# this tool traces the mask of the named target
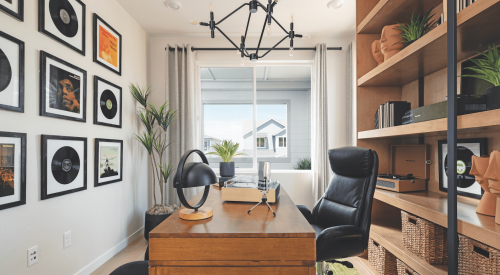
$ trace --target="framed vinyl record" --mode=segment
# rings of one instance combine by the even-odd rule
[[[82,122],[86,122],[86,89],[87,75],[86,71],[45,52],[41,50],[40,55],[40,115],[45,116]]]
[[[72,49],[85,56],[85,25],[86,6],[81,0],[39,0],[38,8],[39,16],[39,20],[38,24],[39,32],[43,33]]]
[[[0,210],[18,206],[26,204],[26,134],[20,133],[0,132]]]
[[[121,75],[122,61],[122,36],[113,28],[94,12],[93,17],[93,61],[118,74]]]
[[[24,113],[24,82],[25,60],[25,46],[23,42],[1,31],[0,32],[0,109]]]
[[[456,166],[457,172],[457,194],[464,196],[480,199],[484,191],[476,181],[474,176],[469,174],[472,166],[472,156],[475,155],[479,157],[487,154],[487,138],[479,138],[477,139],[469,139],[457,140],[457,162]],[[439,177],[439,190],[447,192],[448,187],[448,162],[447,158],[448,154],[447,141],[441,139],[438,143]]]
[[[41,199],[44,200],[80,191],[87,190],[87,138],[59,136],[41,135],[42,147],[42,174]]]
[[[0,0],[0,10],[13,17],[21,21],[25,20],[24,19],[24,0]]]
[[[97,76],[94,76],[94,124],[107,126],[121,128],[122,126],[122,88],[116,85]]]
[[[95,139],[95,168],[94,174],[95,178],[94,187],[106,185],[112,183],[119,182],[123,180],[122,176],[123,166],[123,140]]]

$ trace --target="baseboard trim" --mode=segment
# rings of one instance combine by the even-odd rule
[[[127,246],[138,237],[142,235],[144,231],[144,227],[142,227],[135,232],[112,248],[107,251],[92,262],[80,270],[74,275],[88,275],[96,270],[114,256]]]

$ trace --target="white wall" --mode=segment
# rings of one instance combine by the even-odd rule
[[[135,116],[135,103],[126,86],[131,82],[143,85],[148,85],[148,49],[149,37],[145,32],[115,0],[84,0],[87,8],[86,23],[86,56],[81,55],[61,44],[38,32],[37,15],[38,0],[25,0],[25,22],[19,22],[0,12],[0,29],[5,32],[25,42],[26,50],[25,114],[4,111],[0,111],[0,131],[27,133],[27,205],[0,211],[0,274],[38,274],[45,275],[88,274],[115,253],[127,243],[127,238],[137,232],[136,236],[142,232],[144,212],[147,208],[147,165],[145,152],[132,137],[139,127]],[[39,50],[43,50],[87,71],[87,123],[76,122],[39,116]],[[41,165],[40,146],[40,134],[63,135],[88,138],[87,181],[87,190],[43,201],[40,200]],[[117,75],[92,61],[92,15],[94,11],[124,36],[122,77]],[[124,139],[124,181],[101,187],[93,188],[94,138]],[[123,88],[123,129],[93,125],[93,75],[98,75]],[[27,249],[38,244],[39,254],[39,262],[27,268]],[[72,230],[72,245],[63,250],[63,233]]]
[[[346,56],[344,51],[328,51],[328,74],[329,138],[328,142],[329,148],[341,147],[346,145],[346,113],[345,80],[346,76],[345,69]],[[151,37],[151,46],[150,50],[151,60],[151,84],[157,90],[165,91],[165,48],[168,44],[173,45],[191,44],[196,47],[231,47],[230,42],[217,33],[215,39],[211,39],[209,33],[203,37]],[[300,176],[287,172],[280,173],[272,178],[281,181],[288,192],[296,203],[303,203],[312,208],[313,203],[312,186],[312,176],[311,172],[305,172]],[[197,60],[206,67],[216,64],[225,64],[240,67],[240,58],[235,51],[219,52],[199,51],[197,55]],[[354,41],[354,34],[348,37],[314,37],[310,40],[296,40],[294,47],[309,47],[314,46],[318,43],[326,43],[330,47],[339,46],[345,48],[350,42]],[[262,60],[269,61],[296,61],[313,60],[315,51],[295,51],[294,57],[289,57],[287,51],[273,51]],[[263,37],[262,47],[272,47],[280,38],[275,37],[271,38]],[[256,47],[259,38],[253,37],[247,39],[247,47]],[[153,95],[153,100],[164,101],[166,97],[159,94]],[[287,47],[287,43],[283,42],[282,47]],[[239,38],[233,38],[233,41],[239,41]]]

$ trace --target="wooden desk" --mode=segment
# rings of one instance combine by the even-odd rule
[[[277,203],[271,205],[278,217],[274,217],[265,205],[260,205],[249,214],[247,212],[255,203],[244,203],[222,202],[220,189],[213,186],[205,205],[213,208],[214,216],[206,220],[196,221],[186,221],[179,218],[178,211],[173,214],[150,233],[149,246],[150,252],[149,275],[222,274],[240,275],[253,274],[282,274],[291,275],[302,274],[315,275],[316,253],[315,232],[294,204],[282,186],[280,197]],[[201,193],[189,202],[196,203],[201,198]]]

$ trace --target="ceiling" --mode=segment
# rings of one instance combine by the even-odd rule
[[[261,81],[264,80],[269,81],[290,79],[290,81],[310,81],[311,77],[311,67],[307,66],[290,66],[286,67],[280,66],[259,66],[256,70],[256,78]],[[202,80],[217,81],[229,81],[233,80],[246,81],[244,80],[253,81],[253,68],[201,68],[200,75]]]
[[[207,36],[209,28],[188,24],[192,20],[209,22],[209,3],[212,2],[216,22],[220,20],[241,5],[249,1],[246,0],[143,0],[117,0],[134,19],[145,29],[147,33],[153,36]],[[330,9],[326,7],[329,0],[281,0],[274,10],[274,17],[288,30],[290,19],[293,13],[296,33],[330,37],[341,36],[353,34],[355,30],[355,0],[346,0],[340,9]],[[218,26],[229,36],[239,36],[241,30],[246,24],[248,17],[248,6],[246,6]],[[249,36],[259,36],[261,31],[265,16],[265,12],[260,9],[258,13],[252,15],[252,22],[249,29]],[[165,2],[175,2],[181,4],[181,9],[176,11],[166,7]],[[285,33],[274,24],[272,36],[283,37]],[[263,4],[268,1],[260,0]]]

